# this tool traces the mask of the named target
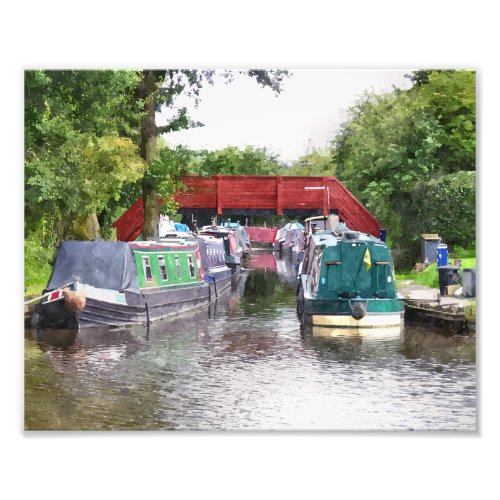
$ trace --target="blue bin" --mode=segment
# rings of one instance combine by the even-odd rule
[[[447,266],[448,262],[448,249],[446,244],[438,244],[437,247],[437,267]]]

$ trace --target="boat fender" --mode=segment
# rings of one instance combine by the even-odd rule
[[[84,309],[86,304],[86,296],[84,292],[78,292],[72,291],[67,287],[63,289],[64,301],[66,307],[69,311],[73,312],[80,311]]]
[[[355,302],[351,307],[351,314],[354,319],[359,320],[363,318],[366,314],[367,310],[366,309],[366,304],[362,302]]]

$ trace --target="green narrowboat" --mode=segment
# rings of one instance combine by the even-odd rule
[[[349,230],[343,223],[343,229],[317,231],[308,235],[304,251],[304,258],[299,270],[297,293],[297,311],[304,324],[312,326],[313,335],[324,336],[337,336],[360,335],[386,336],[399,335],[402,330],[404,315],[404,302],[397,294],[391,253],[385,243],[371,235]]]
[[[128,242],[94,241],[64,241],[60,244],[52,273],[39,308],[37,326],[53,328],[77,328],[100,325],[117,326],[138,323],[146,323],[162,318],[170,317],[208,304],[210,297],[210,286],[205,280],[201,259],[199,242],[192,238],[168,238],[156,241]]]

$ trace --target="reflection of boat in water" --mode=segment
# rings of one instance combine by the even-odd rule
[[[374,328],[375,327],[354,327],[350,328],[338,327],[318,326],[311,324],[304,329],[304,334],[309,334],[315,337],[328,338],[361,338],[365,337],[374,340],[393,339],[397,337],[402,337],[403,331],[402,323],[394,326],[390,326],[386,327],[382,326]]]
[[[319,359],[324,361],[347,362],[347,363],[363,359],[365,362],[368,358],[375,359],[379,358],[382,359],[386,357],[389,350],[395,349],[399,352],[404,347],[404,335],[403,331],[397,335],[388,336],[358,335],[354,334],[346,335],[326,336],[320,332],[320,335],[316,335],[315,327],[311,325],[301,325],[301,339],[305,349],[315,354]]]
[[[370,235],[353,231],[337,225],[332,229],[313,232],[308,236],[305,246],[304,260],[301,265],[297,296],[297,310],[304,323],[313,326],[313,335],[329,337],[340,336],[361,336],[386,337],[399,336],[403,325],[404,303],[397,295],[390,251],[382,241]]]
[[[296,265],[296,261],[295,254],[288,253],[288,254],[277,260],[277,269],[279,278],[282,282],[294,285],[296,285],[297,279]]]
[[[249,261],[249,267],[252,269],[262,269],[270,271],[277,271],[277,262],[274,254],[271,252],[265,251],[267,252],[251,253]]]

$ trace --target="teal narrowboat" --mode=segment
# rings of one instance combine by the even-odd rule
[[[371,235],[349,230],[342,223],[343,229],[332,230],[322,230],[310,233],[305,244],[304,257],[299,270],[297,293],[297,311],[305,325],[312,325],[313,335],[324,336],[359,335],[375,335],[379,336],[401,334],[404,315],[404,302],[397,294],[391,253],[385,243]]]

